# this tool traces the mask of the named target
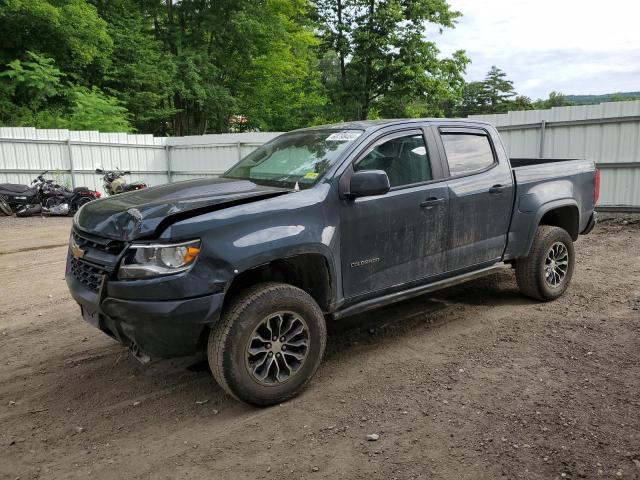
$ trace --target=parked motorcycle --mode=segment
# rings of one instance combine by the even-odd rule
[[[104,188],[108,195],[112,196],[121,193],[133,191],[147,188],[147,184],[139,181],[130,183],[127,183],[124,177],[126,175],[130,175],[131,171],[121,171],[118,167],[112,171],[104,170],[99,166],[96,167],[95,173],[103,176]]]
[[[99,192],[90,190],[86,187],[77,187],[72,191],[43,177],[48,171],[44,171],[33,180],[30,186],[17,184],[0,184],[0,210],[4,213],[10,215],[14,213],[20,217],[42,214],[61,216],[72,215],[85,204],[102,196]]]
[[[72,190],[48,180],[42,189],[42,193],[43,203],[42,201],[43,212],[53,215],[74,215],[84,204],[101,197],[101,193],[96,191],[90,190],[86,187],[77,187]]]

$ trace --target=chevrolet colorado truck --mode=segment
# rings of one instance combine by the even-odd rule
[[[575,266],[574,240],[594,228],[600,176],[591,160],[509,159],[496,129],[489,124],[472,120],[412,119],[345,123],[298,130],[283,134],[252,152],[220,177],[177,182],[89,202],[74,217],[65,278],[85,320],[130,348],[138,359],[181,356],[206,351],[214,378],[228,393],[242,401],[257,405],[277,404],[299,393],[314,375],[326,346],[326,322],[486,275],[511,266],[522,294],[540,301],[554,300],[567,290]]]

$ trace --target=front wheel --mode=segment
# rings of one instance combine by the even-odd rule
[[[553,300],[561,296],[567,289],[572,277],[575,263],[575,252],[572,239],[566,230],[555,226],[538,226],[528,257],[516,261],[516,278],[520,291],[525,295],[535,299],[546,301]]]
[[[210,333],[208,344],[208,359],[214,378],[225,391],[243,402],[263,406],[280,403],[293,397],[303,390],[316,371],[321,361],[326,346],[326,327],[324,317],[318,305],[311,296],[299,288],[281,283],[263,283],[250,288],[238,295],[224,311],[219,322]]]

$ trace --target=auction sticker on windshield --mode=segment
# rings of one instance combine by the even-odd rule
[[[352,141],[358,138],[362,133],[362,131],[354,130],[346,130],[334,133],[333,133],[327,137],[326,141]]]

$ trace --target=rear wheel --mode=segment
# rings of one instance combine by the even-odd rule
[[[211,332],[208,343],[208,359],[214,378],[227,392],[242,401],[257,405],[268,405],[280,403],[298,394],[307,384],[319,366],[326,344],[326,327],[323,314],[316,302],[305,292],[297,287],[280,283],[264,283],[250,288],[236,297],[224,311],[219,322]]]
[[[567,289],[572,277],[575,261],[575,252],[572,239],[568,233],[562,228],[550,226],[539,226],[536,232],[531,249],[528,256],[516,262],[516,278],[520,291],[525,295],[535,299],[546,301],[553,300],[561,296]]]

